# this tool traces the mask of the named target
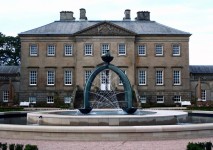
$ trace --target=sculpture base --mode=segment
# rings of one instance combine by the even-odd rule
[[[124,111],[129,114],[134,114],[136,112],[137,108],[131,107],[133,108],[128,108],[124,107],[122,108],[123,110]]]
[[[83,114],[87,114],[91,112],[92,108],[79,108],[78,110]]]

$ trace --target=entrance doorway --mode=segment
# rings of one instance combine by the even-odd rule
[[[101,72],[100,75],[100,89],[103,90],[107,90],[105,91],[111,90],[110,85],[110,81],[111,83],[110,78],[111,74],[110,76],[110,70],[105,70]]]

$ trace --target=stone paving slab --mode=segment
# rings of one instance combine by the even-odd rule
[[[60,141],[60,139],[58,139],[58,141],[35,140],[18,140],[6,139],[0,138],[0,142],[4,143],[6,142],[9,144],[15,143],[20,144],[25,144],[23,145],[29,144],[38,146],[39,150],[185,150],[188,143],[191,142],[209,142],[209,141],[213,142],[213,137],[209,137],[211,138],[188,139],[170,140],[149,141],[97,141],[83,141],[71,141],[73,142],[67,141]]]

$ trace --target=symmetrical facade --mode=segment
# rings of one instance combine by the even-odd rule
[[[56,95],[62,101],[68,104],[73,97],[73,92],[78,86],[78,90],[83,90],[87,80],[94,68],[102,63],[101,57],[109,50],[114,59],[111,63],[122,69],[128,77],[133,87],[138,98],[143,102],[173,104],[181,100],[191,100],[189,64],[189,41],[190,33],[181,31],[158,23],[154,21],[150,21],[150,13],[145,11],[138,12],[135,20],[131,22],[130,15],[130,10],[125,10],[125,17],[120,21],[88,21],[86,15],[85,9],[80,9],[80,20],[77,22],[73,16],[73,12],[60,12],[60,20],[35,29],[20,33],[21,43],[21,69],[20,92],[19,99],[25,101],[29,101],[33,102],[44,101],[48,103],[54,103]],[[93,83],[93,90],[97,89],[104,90],[123,90],[122,83],[117,75],[109,70],[104,70]]]

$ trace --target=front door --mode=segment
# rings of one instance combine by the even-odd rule
[[[105,70],[101,72],[100,75],[100,80],[101,88],[100,86],[101,90],[110,90],[110,71],[109,70]]]

